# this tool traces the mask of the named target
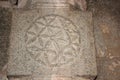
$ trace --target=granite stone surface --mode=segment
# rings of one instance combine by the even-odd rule
[[[97,80],[119,80],[120,78],[120,0],[108,0],[110,1],[106,0],[91,0],[91,3],[89,5],[89,10],[90,8],[92,12],[93,11],[94,30],[95,40],[96,48],[97,52],[96,57],[97,55],[97,63],[98,71],[98,75],[96,79]]]
[[[95,49],[94,44],[94,40],[92,30],[93,30],[92,21],[92,16],[90,12],[85,13],[87,12],[71,11],[67,8],[64,8],[60,9],[56,9],[55,12],[51,12],[47,13],[43,11],[42,13],[40,10],[35,10],[25,11],[17,10],[13,12],[12,24],[12,29],[10,39],[10,46],[9,50],[10,56],[8,67],[8,75],[31,75],[37,80],[36,78],[38,77],[42,80],[45,78],[47,79],[52,78],[50,77],[54,75],[71,77],[69,76],[75,76],[80,75],[78,76],[90,75],[94,76],[97,74],[96,69]]]
[[[7,50],[8,52],[9,42],[9,37],[11,28],[11,24],[12,20],[11,22],[12,17],[12,13],[11,13],[10,9],[6,8],[1,8],[0,6],[0,72],[2,70],[5,65],[6,65],[8,61],[8,56],[9,58],[8,54]]]
[[[95,50],[93,33],[92,16],[91,12],[81,12],[71,9],[70,8],[65,6],[61,6],[64,2],[57,0],[57,2],[56,6],[52,6],[50,7],[51,4],[56,3],[56,1],[51,2],[50,0],[46,0],[49,4],[46,5],[46,1],[42,1],[43,4],[41,8],[40,5],[35,4],[35,8],[31,8],[31,10],[23,11],[25,10],[14,10],[13,13],[12,22],[12,26],[10,38],[10,46],[9,51],[10,57],[8,65],[8,75],[11,76],[24,76],[31,75],[33,79],[34,80],[55,80],[56,76],[57,77],[63,78],[61,77],[69,78],[77,76],[82,77],[92,76],[92,77],[97,75],[96,64]],[[34,2],[38,0],[36,0],[31,2],[33,3]],[[36,7],[38,6],[39,8]]]
[[[56,8],[68,7],[69,5],[67,2],[67,0],[31,0],[31,2],[29,8],[32,9],[39,9],[44,7],[45,8],[51,8],[58,7]]]
[[[11,6],[10,1],[6,0],[0,0],[0,7],[7,8],[11,8]]]
[[[120,75],[119,76],[120,72],[119,70],[120,68],[120,62],[119,53],[120,51],[119,46],[119,42],[120,34],[119,36],[120,31],[119,24],[120,20],[119,15],[120,11],[119,6],[119,0],[114,1],[114,0],[105,1],[103,0],[88,0],[92,3],[94,3],[94,5],[92,4],[93,15],[94,23],[94,29],[95,33],[94,33],[96,40],[97,57],[98,73],[98,77],[97,75],[96,80],[118,80]],[[1,62],[0,66],[2,66],[1,68],[2,70],[4,65],[5,66],[7,62],[8,58],[8,55],[2,56],[4,54],[0,53],[0,63]],[[3,17],[0,17],[0,24],[2,24],[6,18],[6,20],[4,24],[7,24],[9,20],[7,22],[7,20],[9,17],[2,18],[7,15],[3,15],[3,14],[7,14],[5,13],[7,12],[3,13],[5,9],[1,8],[0,15]],[[19,76],[19,78],[12,78],[10,76],[9,80],[31,80],[32,78],[23,77]],[[62,76],[56,76],[54,75],[50,78],[53,79],[60,79],[71,80],[71,78],[67,78]],[[0,72],[0,80],[5,80],[6,78],[6,74],[3,70],[3,72]],[[72,80],[91,80],[92,79],[81,78],[77,76],[75,79],[72,78]],[[4,44],[4,42],[9,42],[9,39],[1,41],[1,44]],[[7,6],[0,2],[0,7],[2,4],[2,8],[4,5],[5,7]],[[1,51],[6,48],[1,47]],[[0,0],[0,1],[4,2],[6,0]],[[2,26],[0,30],[4,30],[2,28]],[[22,3],[22,0],[19,1]],[[48,10],[46,11],[49,12],[50,10]],[[4,33],[0,34],[3,35],[4,35]],[[24,3],[25,0],[23,0]],[[24,6],[24,5],[25,4],[21,5]],[[54,11],[55,10],[51,10],[52,11]],[[6,61],[6,62],[3,61],[7,60]],[[40,8],[39,6],[38,8]],[[7,8],[6,10],[8,10]],[[1,40],[1,36],[0,38]],[[15,74],[14,76],[16,76]],[[11,16],[11,13],[10,14]],[[9,29],[8,30],[9,32]]]

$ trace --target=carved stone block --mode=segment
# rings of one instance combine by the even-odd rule
[[[70,77],[81,76],[88,76],[86,75],[94,76],[97,74],[96,71],[95,49],[94,46],[93,29],[92,24],[92,16],[90,12],[86,12],[72,11],[67,8],[60,8],[58,9],[51,9],[40,11],[42,10],[33,10],[25,11],[17,10],[13,12],[12,25],[13,23],[12,28],[10,39],[10,49],[9,47],[10,58],[8,68],[8,75],[31,75],[33,78],[33,80],[50,80],[53,75],[58,76]],[[49,13],[46,11],[50,11]]]

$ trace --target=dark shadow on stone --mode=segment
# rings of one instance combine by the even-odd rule
[[[9,37],[11,29],[11,20],[12,14],[10,10],[11,9],[4,8],[0,8],[0,71],[1,71],[3,67],[7,64],[9,55],[8,55],[9,41]]]

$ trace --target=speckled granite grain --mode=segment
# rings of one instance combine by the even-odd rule
[[[9,41],[9,37],[11,29],[11,24],[12,14],[10,10],[11,9],[4,8],[0,8],[0,70],[2,70],[2,68],[6,65],[8,61],[8,56],[9,58],[8,53]]]

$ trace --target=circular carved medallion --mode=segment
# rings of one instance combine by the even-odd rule
[[[52,67],[56,67],[72,63],[74,62],[75,58],[79,52],[79,47],[80,41],[79,32],[76,26],[70,20],[65,18],[61,16],[55,15],[47,15],[49,16],[39,17],[37,18],[28,29],[27,29],[25,38],[26,44],[26,48],[27,50],[30,54],[33,59],[43,65]]]

